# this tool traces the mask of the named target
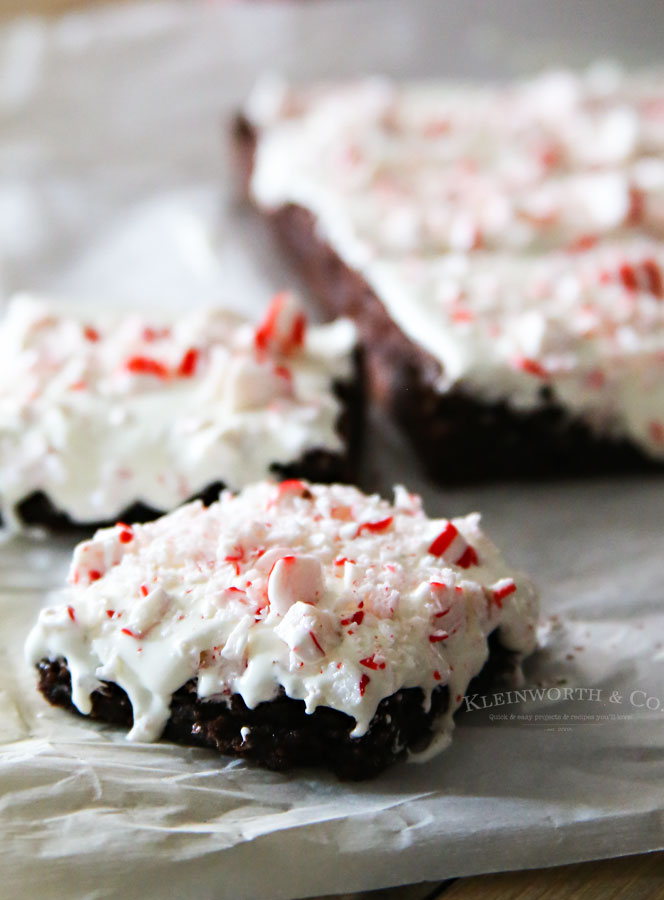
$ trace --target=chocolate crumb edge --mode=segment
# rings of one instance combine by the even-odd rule
[[[367,733],[359,738],[349,737],[356,723],[351,716],[328,707],[319,707],[311,714],[306,714],[304,701],[288,698],[282,688],[276,698],[249,709],[238,693],[221,699],[200,700],[196,694],[196,682],[191,680],[173,694],[170,717],[161,738],[184,745],[212,749],[223,755],[244,758],[273,771],[307,768],[329,769],[342,781],[359,781],[376,777],[390,765],[404,758],[410,750],[416,752],[424,750],[435,736],[437,722],[449,709],[449,692],[446,684],[433,690],[430,709],[425,712],[423,691],[418,687],[402,689],[381,701]],[[66,660],[59,658],[54,660],[44,659],[37,664],[40,691],[50,704],[82,716],[72,702],[71,679]],[[124,690],[114,683],[104,682],[91,696],[92,711],[89,717],[112,725],[131,727],[133,721],[131,704]],[[489,656],[481,672],[470,684],[468,690],[479,692],[510,678],[518,668],[518,655],[500,646],[496,631],[489,636]]]

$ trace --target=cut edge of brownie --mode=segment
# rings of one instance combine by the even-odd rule
[[[279,480],[298,477],[314,482],[357,482],[363,435],[363,425],[365,409],[364,362],[362,351],[358,347],[353,354],[353,376],[347,380],[336,380],[332,385],[334,393],[341,404],[341,411],[337,423],[337,432],[344,445],[344,450],[337,452],[321,448],[311,448],[299,460],[288,463],[273,463],[269,471]],[[85,522],[78,522],[58,508],[43,491],[35,491],[17,505],[16,512],[21,522],[28,527],[43,527],[55,531],[86,532],[114,525],[116,521],[139,522],[151,521],[165,514],[169,510],[160,510],[142,502],[137,502],[124,509],[111,519]],[[216,481],[182,503],[200,499],[206,507],[215,501],[226,485],[223,481]]]
[[[406,432],[430,478],[444,485],[462,484],[495,478],[524,478],[613,474],[632,472],[664,472],[664,462],[649,456],[631,440],[598,434],[587,422],[557,404],[546,386],[542,387],[541,405],[531,411],[516,410],[506,402],[486,402],[474,396],[460,383],[443,394],[435,387],[443,372],[440,362],[409,338],[397,325],[373,289],[359,273],[351,269],[318,232],[315,214],[301,206],[289,203],[270,213],[259,210],[272,226],[278,240],[325,311],[330,316],[346,315],[355,321],[366,350],[366,365],[372,394]],[[247,197],[258,138],[257,130],[242,114],[236,118],[233,135],[241,182]]]
[[[212,749],[222,754],[243,758],[275,771],[314,767],[329,770],[342,780],[364,780],[376,776],[392,763],[405,757],[409,751],[424,751],[435,736],[437,723],[448,710],[450,694],[446,685],[436,688],[432,695],[430,708],[425,712],[421,688],[402,689],[381,701],[367,733],[357,739],[349,736],[356,723],[350,715],[327,707],[319,707],[311,714],[306,714],[304,702],[287,697],[282,689],[276,698],[249,709],[238,693],[221,700],[197,698],[195,681],[191,680],[173,694],[171,705],[171,714],[162,737],[175,743]],[[72,701],[70,672],[64,659],[44,660],[37,664],[40,691],[50,704],[81,715]],[[133,721],[131,704],[124,690],[114,683],[103,682],[103,686],[91,694],[92,711],[89,717],[109,724],[130,727]],[[501,647],[494,631],[489,637],[489,656],[482,671],[469,685],[469,690],[477,691],[511,676],[518,667],[519,656]]]

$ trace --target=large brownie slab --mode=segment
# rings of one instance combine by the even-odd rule
[[[389,313],[377,293],[322,235],[315,214],[298,203],[287,203],[275,209],[260,208],[283,248],[328,316],[349,315],[356,321],[367,351],[367,363],[373,395],[392,413],[416,448],[429,475],[445,485],[487,478],[557,476],[662,470],[661,459],[644,451],[636,442],[600,428],[557,402],[546,382],[541,385],[537,404],[529,408],[518,408],[506,401],[487,402],[461,380],[442,392],[438,386],[444,373],[441,363],[403,331]],[[248,196],[260,130],[243,115],[235,121],[234,135],[240,178]]]

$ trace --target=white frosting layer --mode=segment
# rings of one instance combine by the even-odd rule
[[[226,492],[208,509],[195,501],[150,524],[107,528],[76,548],[62,605],[43,611],[25,646],[29,662],[65,657],[71,671],[74,703],[83,714],[91,711],[90,695],[103,679],[117,683],[127,692],[135,714],[130,740],[156,740],[166,725],[172,693],[194,677],[202,699],[240,694],[249,708],[274,698],[281,685],[289,697],[305,701],[307,713],[326,705],[355,718],[354,737],[366,733],[379,702],[401,688],[422,687],[427,705],[436,686],[449,685],[450,707],[432,751],[448,742],[452,711],[458,707],[470,679],[479,672],[488,656],[487,635],[498,627],[504,646],[524,654],[534,650],[538,604],[531,581],[510,569],[480,527],[477,513],[451,521],[427,519],[418,497],[398,487],[392,504],[346,485],[312,485],[296,480],[282,483],[260,482],[235,495]]]
[[[344,450],[337,428],[342,405],[332,392],[332,382],[352,378],[355,327],[347,320],[308,329],[299,304],[290,294],[276,296],[262,324],[255,326],[220,308],[194,310],[167,322],[140,315],[79,311],[50,302],[23,297],[13,300],[0,327],[0,499],[4,521],[17,526],[14,506],[34,491],[43,491],[59,509],[78,522],[111,520],[137,500],[166,511],[219,480],[235,489],[269,474],[271,463],[294,463],[310,449]]]
[[[362,273],[403,331],[442,363],[441,392],[459,383],[487,402],[503,398],[518,409],[539,405],[544,384],[554,399],[603,434],[629,437],[653,456],[664,456],[664,111],[664,76],[653,73],[625,77],[613,69],[597,66],[583,75],[559,72],[503,87],[452,87],[441,84],[396,86],[384,80],[300,90],[271,82],[257,88],[246,111],[260,132],[251,189],[256,202],[268,211],[293,202],[314,212],[319,232],[349,265]]]

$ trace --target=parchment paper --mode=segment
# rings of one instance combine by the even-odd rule
[[[62,584],[72,539],[17,539],[0,545],[0,818],[2,897],[81,900],[282,898],[350,891],[501,869],[540,866],[664,847],[664,546],[664,480],[650,477],[437,491],[422,479],[410,452],[388,424],[376,419],[367,456],[366,485],[387,490],[398,479],[423,492],[430,513],[452,515],[478,508],[509,559],[532,572],[541,584],[545,617],[541,651],[527,669],[527,685],[553,689],[543,699],[499,705],[494,695],[461,717],[451,749],[427,765],[400,765],[372,783],[348,786],[312,772],[288,777],[167,744],[128,746],[122,733],[52,710],[41,699],[22,656],[22,641],[49,592]],[[385,71],[397,74],[502,75],[560,62],[582,63],[606,54],[644,63],[658,52],[663,14],[660,4],[508,2],[494,5],[330,0],[316,4],[130,6],[73,16],[53,24],[27,19],[0,30],[0,293],[4,299],[16,289],[39,289],[94,304],[113,302],[179,305],[220,299],[239,309],[258,310],[272,290],[292,282],[258,221],[234,200],[222,121],[241,100],[261,68],[301,77]],[[555,699],[563,686],[575,690],[568,701]]]

